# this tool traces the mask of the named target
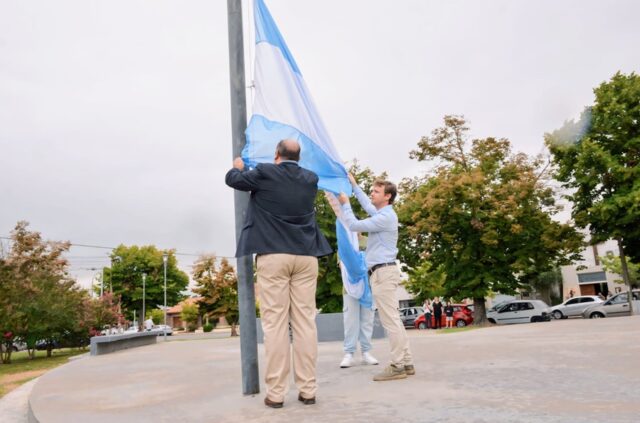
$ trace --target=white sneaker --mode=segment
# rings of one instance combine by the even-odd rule
[[[363,354],[362,352],[362,364],[374,365],[378,365],[379,364],[378,360],[369,353],[368,352],[364,352]]]
[[[340,364],[340,368],[348,368],[354,365],[355,361],[352,353],[346,353],[342,360]]]

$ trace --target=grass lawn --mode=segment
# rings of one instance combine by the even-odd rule
[[[436,331],[440,334],[454,333],[467,331],[472,330],[479,329],[482,327],[478,326],[470,325],[471,326],[460,327],[448,328],[444,328]]]
[[[85,353],[87,350],[73,349],[64,349],[54,350],[50,358],[46,358],[46,351],[36,351],[36,357],[32,360],[29,359],[26,351],[16,352],[12,353],[11,360],[11,364],[0,364],[0,397],[4,396],[10,391],[14,389],[51,369],[68,362],[69,357]]]

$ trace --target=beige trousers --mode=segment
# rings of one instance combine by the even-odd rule
[[[398,307],[399,303],[396,294],[396,290],[400,282],[400,274],[397,266],[387,266],[378,269],[371,275],[370,280],[374,301],[377,306],[381,322],[389,339],[390,345],[391,364],[398,366],[411,365],[413,362],[408,339],[404,326],[399,316]]]
[[[316,304],[315,300],[318,271],[318,262],[316,257],[285,254],[269,254],[257,256],[257,279],[259,287],[260,308],[266,358],[265,381],[267,389],[266,395],[271,401],[283,402],[289,387],[289,373],[291,366],[291,349],[289,333],[289,322],[292,330],[293,370],[295,383],[301,395],[306,398],[313,398],[316,394],[317,331],[315,322],[316,312]]]

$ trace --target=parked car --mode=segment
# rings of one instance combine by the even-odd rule
[[[409,307],[405,308],[399,308],[400,317],[402,321],[404,326],[409,328],[414,327],[414,322],[419,316],[424,314],[424,311],[422,307]]]
[[[166,331],[166,336],[171,336],[172,334],[172,329],[170,326],[166,325],[155,325],[151,330],[151,332],[154,332],[158,334],[158,336],[163,336]]]
[[[101,331],[101,335],[116,335],[120,334],[124,332],[122,328],[117,326],[105,325],[103,330]]]
[[[604,302],[599,296],[578,296],[570,298],[561,304],[551,307],[552,317],[556,319],[562,319],[574,316],[582,316],[583,311],[594,304]]]
[[[525,323],[534,322],[549,321],[551,317],[551,311],[548,305],[544,302],[540,300],[514,300],[506,303],[497,309],[487,311],[487,318],[491,323],[504,324]]]
[[[463,327],[473,323],[473,312],[472,307],[464,304],[452,304],[454,309],[453,318],[454,325],[458,327]],[[427,327],[424,313],[414,320],[414,327],[418,329],[426,329]],[[446,327],[446,317],[443,312],[441,319],[441,327]],[[430,327],[433,328],[435,325],[435,318],[432,314]]]
[[[13,343],[13,347],[14,351],[22,351],[27,349],[27,344],[24,342],[18,341],[14,341]]]
[[[487,310],[487,313],[491,311],[496,311],[509,302],[511,302],[508,300],[506,301],[502,301],[498,303],[493,305],[492,307]]]
[[[35,349],[38,350],[45,350],[49,347],[51,347],[51,349],[57,349],[61,348],[60,342],[56,340],[40,340],[35,342]]]
[[[15,352],[22,351],[27,349],[27,347],[26,343],[18,341],[14,341],[12,344],[12,351]],[[0,343],[0,351],[4,352],[5,351],[5,347],[4,343]]]
[[[582,318],[600,318],[611,317],[628,316],[630,313],[629,309],[628,294],[627,292],[622,292],[612,297],[608,300],[591,306],[584,310],[582,314]],[[634,309],[637,309],[640,305],[640,290],[636,289],[632,291],[634,305]]]

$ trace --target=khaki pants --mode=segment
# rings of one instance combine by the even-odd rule
[[[411,365],[413,361],[410,350],[408,338],[403,324],[399,316],[396,290],[400,281],[400,274],[397,266],[386,266],[378,269],[371,275],[370,280],[373,297],[378,309],[381,322],[389,339],[390,345],[391,364],[398,366]]]
[[[282,402],[289,388],[289,373],[291,365],[291,348],[289,334],[289,322],[292,330],[293,368],[295,384],[304,398],[313,398],[316,394],[317,331],[315,322],[316,312],[315,298],[318,270],[318,262],[316,257],[285,254],[268,254],[257,257],[257,279],[259,286],[260,307],[266,359],[265,380],[267,391],[267,396],[271,401]]]

